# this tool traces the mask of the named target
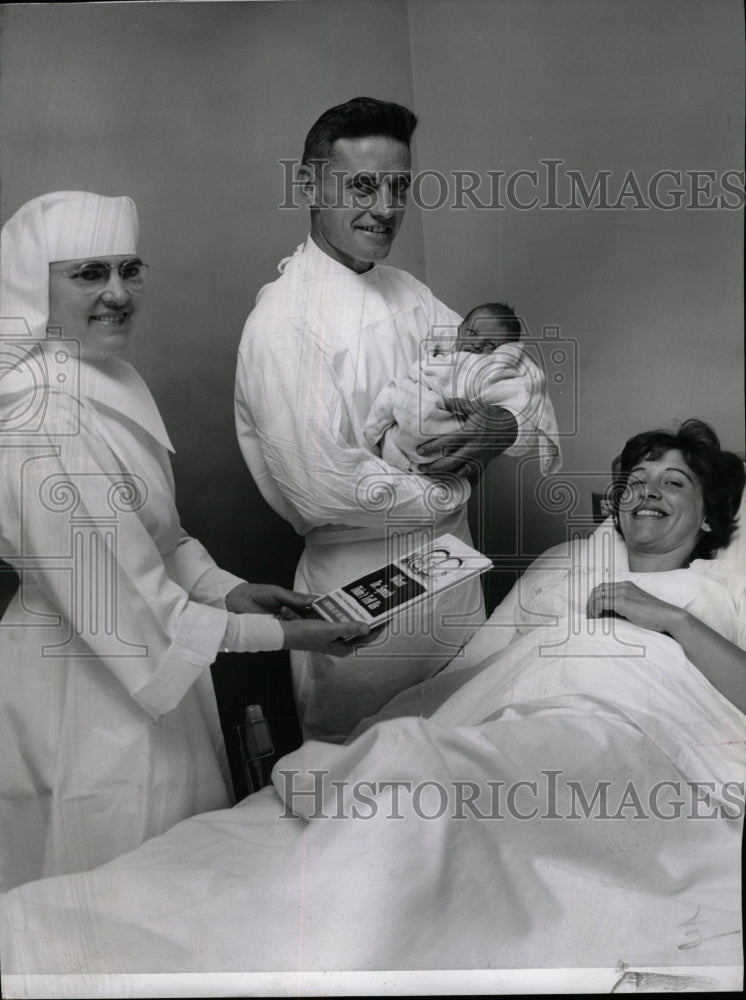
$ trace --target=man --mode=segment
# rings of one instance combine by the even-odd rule
[[[447,531],[470,542],[465,506],[470,490],[467,478],[485,459],[513,443],[516,427],[511,415],[503,412],[488,429],[472,422],[458,441],[428,441],[427,449],[448,452],[431,464],[428,477],[401,473],[384,463],[366,444],[363,429],[372,401],[388,381],[405,373],[436,328],[456,329],[461,319],[407,272],[377,264],[387,256],[402,222],[411,175],[410,141],[417,121],[404,106],[359,97],[325,112],[309,131],[297,180],[311,214],[311,235],[281,267],[281,277],[261,290],[243,332],[238,361],[236,407],[237,430],[242,453],[266,501],[306,539],[295,586],[319,595],[387,564],[392,558]],[[319,654],[292,656],[293,680],[304,737],[338,741],[344,739],[361,719],[374,713],[396,693],[434,673],[450,660],[485,617],[479,581],[473,581],[400,617],[343,663]]]

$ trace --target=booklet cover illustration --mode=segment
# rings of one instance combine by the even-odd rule
[[[385,566],[367,574],[315,600],[311,606],[323,619],[333,622],[363,621],[373,626],[385,623],[404,608],[424,599],[426,595],[441,592],[491,568],[491,560],[452,535],[446,533],[424,546],[409,552]]]

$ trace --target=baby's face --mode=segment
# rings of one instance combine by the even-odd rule
[[[454,346],[455,351],[477,354],[490,354],[499,346],[516,339],[515,335],[505,330],[499,317],[495,317],[491,313],[475,310],[467,315],[458,328],[458,333]]]

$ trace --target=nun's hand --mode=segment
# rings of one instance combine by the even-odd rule
[[[315,595],[292,591],[282,587],[270,584],[255,584],[244,582],[233,588],[225,597],[225,603],[228,611],[236,613],[277,614],[284,606],[299,611],[304,609],[315,599]]]
[[[370,631],[369,625],[361,622],[333,623],[319,620],[299,618],[285,608],[280,621],[285,637],[282,648],[317,651],[339,657],[345,657],[353,653],[356,645],[355,640],[367,637]]]

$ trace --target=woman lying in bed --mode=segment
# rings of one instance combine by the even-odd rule
[[[654,434],[634,437],[623,450],[623,490],[616,499],[618,530],[603,525],[591,538],[554,549],[537,561],[449,669],[397,697],[346,747],[310,741],[277,764],[269,787],[232,809],[197,816],[93,872],[33,882],[6,895],[1,944],[4,977],[20,973],[146,973],[347,970],[523,969],[559,967],[633,968],[742,965],[739,878],[744,772],[744,575],[717,553],[731,537],[744,478],[740,461],[722,451],[711,429],[690,420],[674,438]],[[325,988],[311,978],[302,982],[304,992]]]
[[[716,577],[735,577],[728,587],[746,600],[746,564],[738,567],[735,559],[711,561],[728,545],[737,526],[737,514],[744,487],[744,464],[737,455],[722,450],[714,430],[699,420],[687,420],[676,433],[663,430],[645,432],[632,437],[624,446],[612,500],[616,539],[603,532],[594,540],[558,545],[537,560],[463,652],[437,677],[396,697],[374,720],[406,713],[405,705],[417,705],[417,714],[428,714],[432,706],[465,682],[464,666],[479,666],[483,658],[536,627],[549,625],[547,617],[566,618],[571,631],[578,633],[578,619],[615,617],[673,638],[706,678],[740,710],[746,712],[746,653],[738,644],[738,622],[732,619],[733,601],[728,599],[718,608]],[[697,573],[672,573],[691,567]]]
[[[661,572],[689,566],[698,559],[709,559],[730,540],[744,483],[744,465],[735,455],[721,452],[715,434],[700,421],[687,421],[676,435],[654,432],[638,435],[627,444],[622,456],[621,471],[626,477],[625,490],[614,509],[617,526],[626,544],[630,571]],[[590,595],[588,609],[590,618],[612,612],[644,628],[671,635],[710,682],[741,710],[746,710],[746,654],[692,612],[657,599],[628,580],[599,585]]]

